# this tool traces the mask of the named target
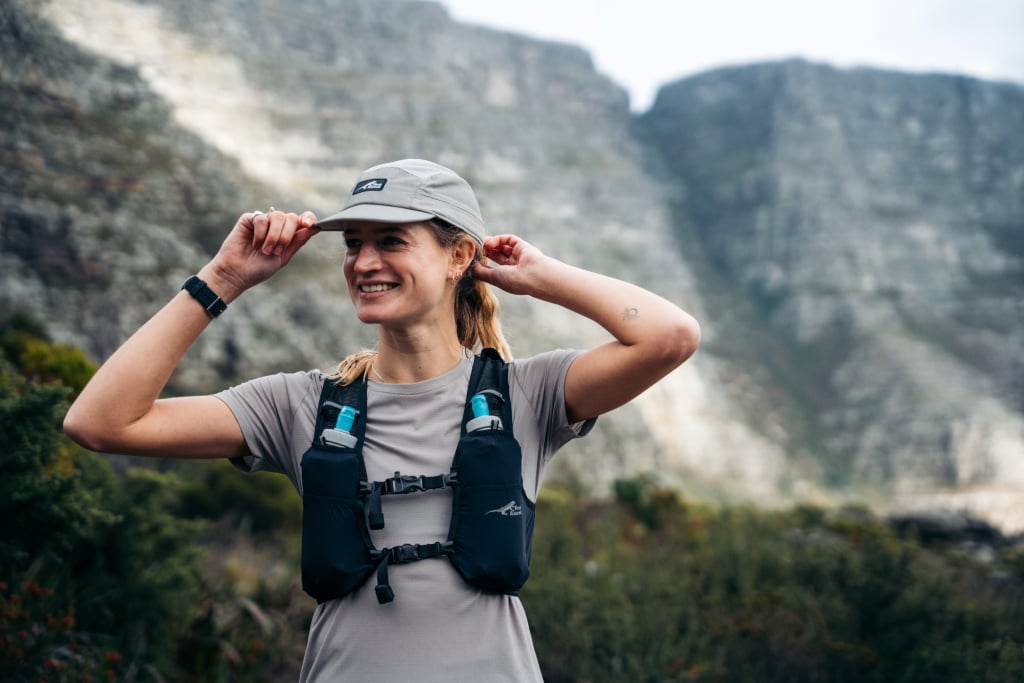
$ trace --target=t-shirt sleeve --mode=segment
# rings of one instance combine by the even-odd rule
[[[539,423],[539,452],[541,463],[547,462],[560,448],[573,439],[585,436],[594,426],[596,418],[569,424],[565,403],[565,379],[569,366],[583,351],[559,349],[542,353],[526,359],[514,361],[510,375],[510,392],[515,403],[514,395],[518,392]]]
[[[293,482],[297,482],[301,454],[312,439],[312,427],[307,412],[315,411],[324,379],[322,371],[276,374],[248,381],[216,394],[232,411],[241,429],[250,455],[232,460],[235,465],[244,471],[268,471],[286,474]]]

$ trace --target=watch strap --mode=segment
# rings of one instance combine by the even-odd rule
[[[186,280],[181,289],[186,291],[202,305],[211,316],[215,318],[221,314],[227,307],[227,303],[222,299],[201,279],[197,275],[193,275]]]

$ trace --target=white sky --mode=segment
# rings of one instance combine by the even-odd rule
[[[838,66],[873,66],[905,71],[937,71],[1024,83],[1024,0],[439,0],[456,20],[581,46],[590,53],[598,70],[629,90],[633,110],[644,110],[651,104],[659,86],[711,68],[797,56]]]

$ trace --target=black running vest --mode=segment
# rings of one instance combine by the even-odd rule
[[[301,460],[303,490],[302,589],[321,603],[351,593],[377,572],[376,597],[383,604],[395,599],[388,578],[388,566],[426,559],[447,557],[467,583],[488,592],[516,594],[528,578],[535,507],[523,490],[520,446],[512,434],[512,413],[508,390],[508,368],[495,351],[487,348],[474,360],[459,443],[449,472],[427,476],[396,473],[385,481],[368,482],[362,451],[366,422],[366,379],[346,385],[326,380],[319,403],[313,442]],[[411,494],[447,486],[452,489],[452,511],[448,538],[442,542],[375,548],[369,530],[384,528],[381,496]],[[349,430],[339,432],[338,425],[352,420],[353,409],[356,415]],[[477,396],[477,417],[473,410],[473,396]],[[482,406],[490,415],[479,418]]]

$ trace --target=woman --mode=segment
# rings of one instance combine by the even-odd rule
[[[342,211],[318,223],[312,213],[243,213],[213,260],[102,366],[68,412],[64,428],[73,439],[93,450],[165,457],[231,458],[241,469],[277,471],[289,476],[299,491],[321,482],[303,481],[303,456],[316,442],[314,431],[323,387],[365,385],[365,432],[361,446],[369,492],[381,492],[385,479],[402,488],[400,472],[420,474],[447,472],[459,443],[476,347],[493,347],[510,359],[497,319],[497,303],[488,285],[563,306],[602,325],[615,339],[588,351],[555,351],[507,364],[512,433],[521,448],[522,489],[532,510],[546,462],[566,441],[586,433],[596,417],[628,402],[688,358],[699,344],[699,327],[692,317],[662,298],[633,285],[563,264],[513,235],[487,237],[473,189],[452,170],[424,160],[407,159],[370,168],[360,178]],[[301,677],[302,681],[528,681],[541,679],[525,615],[513,588],[490,590],[473,585],[442,557],[387,566],[377,554],[377,591],[371,578],[336,597],[318,596]],[[213,396],[157,399],[180,358],[224,306],[278,271],[315,235],[324,230],[342,230],[347,247],[343,269],[358,320],[378,326],[378,349],[347,357],[332,378],[317,371],[263,377]],[[380,504],[388,524],[369,533],[376,548],[443,546],[453,516],[455,482],[442,479],[440,487],[414,496],[387,495]],[[501,516],[520,515],[522,508],[513,501],[488,512]],[[330,526],[307,502],[305,517]]]

